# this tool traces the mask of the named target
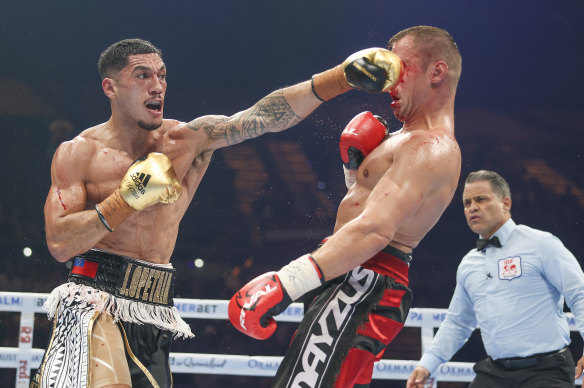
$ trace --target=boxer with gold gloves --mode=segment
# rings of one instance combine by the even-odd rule
[[[367,111],[357,115],[341,133],[340,150],[349,190],[339,206],[334,232],[316,251],[303,255],[277,271],[258,276],[233,296],[228,309],[231,323],[245,334],[258,339],[268,338],[276,329],[275,317],[294,301],[305,301],[305,315],[276,374],[273,387],[368,387],[371,381],[374,363],[381,359],[386,347],[403,327],[413,296],[408,286],[408,272],[413,250],[436,223],[452,199],[459,179],[461,160],[460,150],[454,136],[454,100],[461,69],[461,57],[449,32],[435,27],[419,26],[401,31],[388,42],[390,51],[366,50],[348,58],[340,67],[319,74],[313,78],[315,94],[324,101],[351,86],[373,91],[388,91],[392,98],[391,108],[396,118],[404,123],[402,129],[388,134],[384,121]],[[381,81],[383,73],[380,66],[391,76]]]
[[[55,321],[53,336],[33,385],[45,387],[82,387],[110,385],[144,387],[169,387],[172,382],[168,359],[172,336],[193,336],[173,305],[174,270],[170,262],[181,221],[208,167],[214,150],[271,132],[278,132],[294,126],[319,106],[322,102],[353,88],[379,92],[398,81],[402,66],[399,57],[384,49],[374,48],[352,56],[341,66],[317,75],[312,79],[273,92],[249,108],[229,116],[216,115],[202,116],[187,123],[163,118],[167,83],[167,70],[160,51],[149,42],[138,39],[128,39],[113,44],[102,53],[98,64],[102,89],[110,103],[111,117],[105,122],[85,130],[72,140],[60,145],[54,156],[51,168],[51,184],[45,206],[46,237],[49,250],[58,261],[71,263],[69,281],[52,291],[45,306]]]

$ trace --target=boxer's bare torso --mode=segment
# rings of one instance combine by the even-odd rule
[[[193,131],[184,124],[173,120],[164,120],[162,126],[158,130],[146,132],[148,137],[145,154],[152,152],[162,152],[170,158],[177,176],[183,187],[182,194],[177,201],[169,205],[157,204],[135,213],[111,233],[105,236],[94,246],[118,254],[142,259],[156,263],[168,263],[176,241],[179,223],[184,215],[189,204],[208,167],[212,151],[200,150],[196,143],[205,144],[202,132]],[[53,166],[53,174],[59,175],[54,180],[62,184],[51,187],[51,193],[60,200],[48,202],[48,206],[60,206],[62,210],[71,210],[68,206],[83,206],[83,210],[91,210],[118,188],[120,181],[133,161],[142,155],[132,155],[124,149],[117,136],[112,136],[108,128],[109,123],[104,123],[86,130],[71,141],[65,143],[58,149]],[[75,200],[66,201],[63,194],[64,190],[75,194]],[[85,197],[84,201],[77,200]]]
[[[415,248],[425,235],[435,224],[452,199],[457,186],[460,169],[461,156],[459,147],[451,132],[443,129],[431,130],[398,131],[389,135],[382,144],[375,149],[364,161],[358,170],[356,183],[351,188],[339,206],[335,228],[335,232],[348,222],[358,217],[363,211],[372,192],[381,178],[386,175],[394,163],[394,158],[406,154],[405,158],[415,154],[417,159],[425,159],[422,164],[432,169],[430,176],[434,179],[430,184],[433,188],[420,199],[420,203],[415,212],[399,226],[390,245],[407,252]],[[421,179],[427,179],[428,171],[418,171],[414,167],[408,173],[408,179],[416,180],[416,174]],[[384,197],[379,199],[379,194],[375,200],[390,201],[397,199]],[[398,185],[405,182],[393,182]],[[417,194],[412,192],[412,197]]]
[[[356,182],[339,206],[334,233],[314,256],[327,279],[336,277],[363,263],[388,244],[407,252],[411,251],[437,222],[453,197],[458,183],[461,165],[461,153],[454,134],[454,102],[460,69],[455,66],[449,67],[445,60],[438,60],[427,51],[420,50],[413,35],[407,34],[393,43],[392,51],[403,60],[404,72],[400,81],[390,92],[392,99],[391,107],[395,117],[403,123],[403,128],[387,137],[384,142],[369,154],[358,169]]]

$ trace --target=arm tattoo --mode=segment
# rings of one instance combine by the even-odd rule
[[[262,99],[253,106],[247,110],[237,114],[227,120],[215,120],[197,125],[190,123],[189,127],[194,130],[203,129],[209,138],[214,139],[224,139],[230,145],[236,144],[248,139],[257,137],[267,132],[279,132],[295,125],[303,119],[295,114],[283,95],[283,91],[280,90],[270,94]]]
[[[226,117],[222,118],[211,118],[205,117],[204,119],[200,118],[192,121],[187,124],[187,126],[194,131],[197,131],[202,128],[206,134],[210,132],[208,131],[212,131],[214,127],[226,122],[227,118]]]

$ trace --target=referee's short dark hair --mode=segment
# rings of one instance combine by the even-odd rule
[[[486,181],[490,182],[492,190],[501,198],[507,197],[511,198],[511,194],[509,186],[506,180],[502,176],[497,173],[493,171],[485,170],[479,170],[474,172],[469,173],[465,181],[465,185],[466,184],[478,181]]]

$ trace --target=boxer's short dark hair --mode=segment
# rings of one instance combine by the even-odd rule
[[[162,59],[162,52],[150,42],[142,39],[126,39],[111,45],[101,53],[98,63],[98,70],[102,79],[110,76],[112,71],[120,71],[127,65],[128,57],[132,55],[156,53]]]
[[[420,53],[427,54],[428,58],[444,60],[448,66],[454,73],[455,82],[458,83],[462,68],[462,60],[460,52],[456,43],[450,33],[443,29],[437,27],[420,25],[408,28],[401,31],[394,35],[388,42],[388,49],[392,50],[397,42],[407,36],[412,36],[417,49]],[[426,60],[423,64],[424,67],[428,66],[429,60]]]

